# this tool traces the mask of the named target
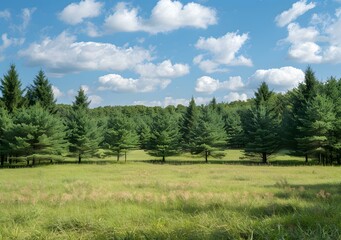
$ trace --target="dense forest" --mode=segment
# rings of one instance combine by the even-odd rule
[[[312,69],[308,67],[305,72],[305,80],[296,88],[283,94],[272,92],[264,81],[258,88],[253,98],[245,102],[217,103],[214,97],[208,105],[197,106],[193,98],[187,107],[182,105],[165,107],[127,106],[109,106],[89,109],[89,100],[81,88],[71,105],[57,104],[52,91],[52,87],[43,71],[39,71],[31,85],[23,90],[15,65],[11,65],[8,71],[1,80],[0,89],[2,95],[0,101],[0,146],[1,166],[9,165],[21,159],[32,165],[36,164],[36,158],[52,161],[52,156],[73,157],[80,163],[85,156],[116,156],[118,161],[133,149],[142,149],[165,162],[167,157],[176,155],[184,152],[201,155],[206,162],[209,156],[223,158],[225,149],[244,149],[247,157],[257,158],[263,163],[268,163],[270,155],[284,149],[293,155],[302,156],[302,161],[316,160],[321,164],[341,164],[341,79],[331,78],[324,82],[318,81]]]

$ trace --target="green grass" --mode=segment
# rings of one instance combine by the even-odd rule
[[[136,162],[129,162],[125,164],[50,165],[31,168],[9,169],[0,169],[0,239],[341,239],[341,167],[304,166],[292,167],[230,165],[222,164],[164,165]]]

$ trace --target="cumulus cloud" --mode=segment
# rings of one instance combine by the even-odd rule
[[[20,39],[16,38],[9,38],[7,33],[3,33],[1,36],[1,40],[2,42],[0,46],[0,61],[4,59],[3,52],[8,48],[11,46],[15,46],[22,45],[24,43],[25,39],[21,38]]]
[[[59,98],[64,96],[64,95],[61,90],[57,87],[52,85],[52,90],[54,97],[58,99]]]
[[[174,64],[174,66],[170,60],[166,60],[158,64],[149,63],[137,65],[135,69],[135,70],[141,77],[146,78],[173,78],[183,76],[189,73],[189,66],[186,64]]]
[[[0,11],[0,18],[2,18],[6,20],[9,20],[11,18],[11,14],[9,10],[2,10],[4,11]]]
[[[52,39],[48,37],[37,43],[32,43],[27,49],[19,51],[19,56],[25,58],[28,65],[33,66],[42,66],[50,72],[62,74],[82,71],[85,70],[114,70],[119,71],[132,69],[137,65],[147,61],[151,60],[151,55],[150,51],[139,47],[118,47],[112,44],[107,43],[89,42],[77,42],[75,37],[70,35],[65,32],[63,32],[55,38]]]
[[[258,70],[252,75],[251,79],[253,79],[259,82],[263,82],[264,81],[268,83],[269,85],[274,87],[280,90],[286,90],[291,89],[298,86],[298,84],[304,81],[305,76],[304,72],[300,69],[299,69],[289,66],[286,67],[269,69],[266,70],[262,69]]]
[[[200,28],[205,29],[209,26],[217,23],[216,13],[214,9],[202,5],[197,3],[191,2],[185,5],[178,1],[168,0],[159,0],[155,7],[152,10],[151,15],[147,20],[141,17],[137,8],[131,7],[127,4],[122,2],[117,4],[112,14],[105,19],[104,27],[111,32],[128,32],[145,31],[154,34],[162,32],[167,32],[186,27]]]
[[[283,27],[287,25],[295,20],[300,16],[312,9],[315,8],[316,4],[312,2],[308,3],[307,4],[307,0],[301,0],[295,3],[294,3],[290,9],[283,12],[277,16],[276,16],[275,20],[276,24],[280,27]]]
[[[163,100],[159,101],[134,101],[134,105],[156,106],[165,107],[166,107],[170,105],[176,106],[180,104],[181,105],[188,106],[190,101],[190,99],[181,98],[165,97]],[[209,103],[212,99],[210,98],[196,97],[194,99],[197,105],[201,105],[203,104],[205,105]]]
[[[240,89],[240,88],[244,87],[244,84],[240,76],[230,77],[229,80],[221,82],[221,81],[212,78],[208,76],[204,76],[197,79],[195,90],[198,92],[206,93],[211,94],[216,91],[221,89],[232,90]]]
[[[166,79],[148,79],[144,78],[138,79],[129,78],[125,78],[120,75],[116,74],[110,74],[99,77],[99,82],[101,85],[98,90],[108,90],[116,92],[150,92],[154,91],[158,89],[163,89],[167,87],[171,81],[172,80]]]
[[[227,95],[226,95],[223,97],[224,101],[228,102],[241,101],[246,101],[248,97],[247,96],[245,93],[240,94],[237,92],[231,92]]]
[[[99,106],[102,102],[103,100],[100,96],[96,95],[90,95],[89,94],[88,99],[90,102],[90,103],[89,107],[92,108]]]
[[[72,3],[65,7],[58,15],[60,20],[61,20],[66,23],[71,25],[75,25],[81,23],[86,19],[89,18],[93,18],[99,16],[101,12],[102,6],[103,8],[103,3],[99,2],[97,2],[94,0],[82,0],[78,3]]]
[[[235,32],[231,32],[219,38],[210,37],[208,38],[200,38],[197,42],[195,46],[197,49],[206,51],[209,58],[205,60],[205,55],[202,54],[195,57],[193,61],[196,64],[204,71],[209,73],[222,71],[226,71],[226,66],[252,66],[252,61],[248,58],[238,53],[247,40],[249,39],[248,34],[244,34],[240,35]]]

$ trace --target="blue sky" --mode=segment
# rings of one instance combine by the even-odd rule
[[[92,102],[91,107],[110,105],[128,105],[139,104],[159,106],[186,104],[193,95],[198,104],[205,104],[215,96],[220,103],[250,98],[261,81],[266,81],[275,92],[284,92],[294,87],[304,79],[304,71],[309,64],[322,82],[332,76],[341,77],[341,0],[310,1],[238,0],[225,1],[217,0],[183,0],[113,1],[90,0],[74,1],[13,0],[0,2],[0,75],[4,76],[10,64],[15,62],[24,88],[32,83],[35,76],[40,69],[44,70],[53,86],[58,103],[71,103],[77,90],[81,87],[86,91]]]

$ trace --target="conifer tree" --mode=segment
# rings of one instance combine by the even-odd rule
[[[89,101],[87,96],[83,88],[80,88],[76,96],[75,97],[75,101],[74,101],[72,106],[74,110],[83,109],[88,109],[91,102],[92,101]]]
[[[39,104],[42,108],[46,109],[51,112],[54,112],[56,101],[53,94],[52,87],[47,78],[42,70],[40,70],[36,76],[33,83],[28,89],[26,95],[27,100],[29,105],[32,106],[36,104]]]
[[[5,138],[8,142],[10,148],[16,155],[27,156],[38,154],[61,154],[65,152],[67,144],[65,137],[65,128],[62,122],[58,117],[51,115],[48,111],[43,109],[38,105],[25,109],[19,112],[16,112],[13,118],[13,123],[9,129],[5,133]],[[32,164],[35,164],[34,155]]]
[[[248,118],[244,126],[244,130],[246,142],[245,152],[253,154],[261,154],[263,164],[268,162],[268,156],[276,152],[279,148],[279,137],[278,133],[279,125],[279,120],[278,115],[274,107],[276,104],[273,100],[273,92],[269,90],[268,86],[264,81],[257,90],[255,94],[255,101],[254,105],[250,111],[249,109]]]
[[[195,103],[195,101],[193,97],[192,98],[189,104],[183,117],[183,118],[180,130],[181,135],[182,139],[182,146],[183,150],[188,150],[191,143],[191,132],[194,131],[194,127],[195,127],[199,120],[199,111]]]
[[[9,147],[8,143],[5,138],[5,134],[11,126],[12,122],[12,120],[9,115],[6,109],[0,107],[0,161],[1,167],[4,163],[5,159],[9,152]]]
[[[126,153],[131,149],[135,148],[138,144],[138,139],[133,122],[128,118],[122,115],[111,115],[107,123],[104,136],[104,142],[103,146],[108,149],[114,152],[117,157],[117,161],[119,161],[121,153],[124,152],[125,154],[125,161],[126,159]]]
[[[0,92],[1,90],[2,94],[1,100],[3,104],[8,111],[10,113],[14,112],[16,109],[20,107],[23,102],[23,100],[22,96],[23,92],[21,89],[21,81],[20,83],[18,72],[17,74],[16,68],[14,64],[12,64],[6,75],[5,74],[1,80]]]
[[[147,145],[147,149],[149,154],[156,157],[162,157],[162,161],[165,161],[166,157],[175,155],[179,154],[180,148],[179,144],[180,136],[178,126],[178,120],[172,115],[168,115],[164,112],[160,112],[159,114],[155,116],[151,125],[150,138]]]
[[[195,126],[193,131],[190,133],[190,137],[192,140],[190,144],[191,152],[195,154],[202,154],[204,157],[206,162],[208,162],[208,157],[211,156],[218,158],[222,157],[225,155],[223,152],[227,145],[227,136],[224,127],[224,122],[221,116],[217,112],[217,111],[210,106],[208,106],[203,109],[202,113],[198,122]]]

